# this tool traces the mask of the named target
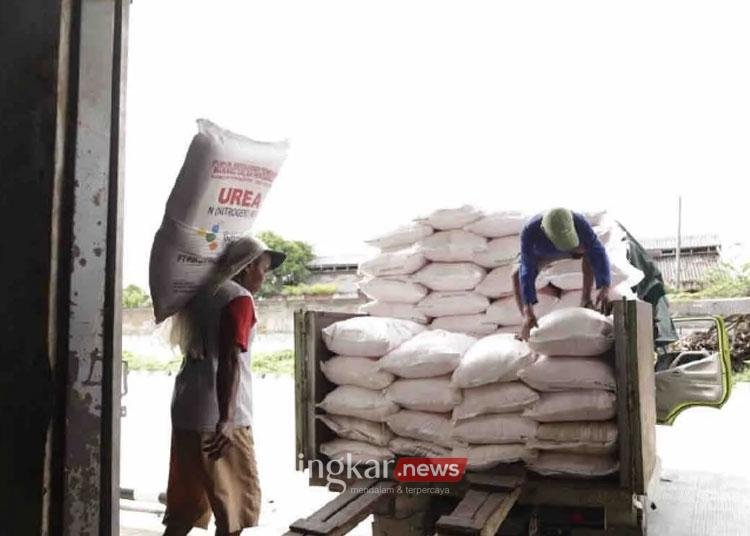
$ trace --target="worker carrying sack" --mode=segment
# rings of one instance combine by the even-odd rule
[[[197,121],[199,131],[193,139],[167,203],[162,223],[154,239],[150,259],[150,288],[157,324],[182,308],[208,279],[214,264],[228,243],[249,232],[288,152],[288,142],[259,142],[223,129],[207,120],[202,119]]]

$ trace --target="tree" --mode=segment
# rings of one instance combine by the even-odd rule
[[[315,257],[312,246],[304,242],[287,240],[272,232],[266,231],[257,235],[271,249],[283,252],[287,255],[285,262],[278,268],[268,275],[259,294],[265,296],[280,294],[284,286],[291,285],[299,285],[305,282],[310,274],[309,265]]]
[[[715,298],[724,298],[745,297],[750,296],[750,264],[745,264],[741,266],[737,267],[727,263],[724,263],[709,271],[703,281],[703,287],[700,291],[692,293],[675,293],[671,299],[692,299]]]
[[[149,295],[137,285],[132,284],[124,288],[122,294],[122,307],[127,309],[143,307],[147,307],[151,305],[151,300]]]

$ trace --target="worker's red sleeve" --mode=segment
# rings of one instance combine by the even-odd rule
[[[253,301],[249,296],[241,296],[233,300],[223,309],[220,321],[220,338],[226,347],[238,346],[243,352],[247,351],[249,336],[252,329],[256,322],[256,318]]]

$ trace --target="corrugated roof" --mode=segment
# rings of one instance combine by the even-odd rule
[[[720,264],[720,257],[714,254],[702,255],[698,255],[692,254],[681,257],[681,264],[680,268],[681,276],[681,283],[684,287],[689,288],[698,286],[705,278],[708,271]],[[676,284],[676,257],[663,257],[654,260],[664,279],[667,284],[674,287]]]
[[[718,235],[712,234],[706,234],[704,235],[697,235],[683,236],[681,239],[681,248],[720,247],[721,241]],[[677,249],[677,237],[668,237],[666,238],[655,238],[638,240],[645,249],[650,250]]]

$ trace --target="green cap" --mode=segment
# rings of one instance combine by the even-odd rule
[[[558,250],[569,251],[579,246],[579,238],[575,229],[573,215],[572,211],[562,208],[555,208],[548,211],[543,217],[541,226],[546,235]]]

